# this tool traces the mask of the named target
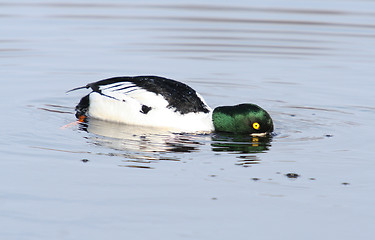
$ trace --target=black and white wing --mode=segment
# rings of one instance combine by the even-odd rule
[[[195,90],[183,83],[173,80],[156,76],[138,76],[134,77],[116,77],[103,80],[86,85],[85,88],[91,88],[92,90],[106,97],[126,102],[130,98],[137,100],[142,106],[145,106],[145,111],[149,108],[168,108],[180,113],[185,114],[192,112],[196,113],[201,112],[206,113],[210,112],[210,108],[206,105],[204,101]]]

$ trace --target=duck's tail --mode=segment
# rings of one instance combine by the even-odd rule
[[[87,85],[85,86],[74,88],[72,89],[67,91],[66,93],[70,93],[70,92],[82,89],[85,89],[86,87],[86,89],[90,87]]]
[[[82,98],[78,104],[75,109],[76,110],[76,114],[74,115],[78,118],[76,119],[81,119],[83,115],[84,116],[87,117],[87,113],[89,108],[89,95],[86,95],[86,96]]]

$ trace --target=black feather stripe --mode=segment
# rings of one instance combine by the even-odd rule
[[[117,84],[110,86],[102,90],[107,90],[113,88],[119,87],[123,85],[121,84]],[[118,90],[117,88],[116,90]]]
[[[130,88],[134,88],[137,86],[135,86],[131,85],[133,86],[128,86],[114,90],[116,91],[120,91],[125,90]]]

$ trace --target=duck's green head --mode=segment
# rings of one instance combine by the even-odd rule
[[[269,114],[265,110],[258,106],[254,104],[240,104],[233,106],[223,106],[215,108],[212,115],[215,131],[228,132],[238,133],[255,134],[271,133],[273,130],[273,122]]]

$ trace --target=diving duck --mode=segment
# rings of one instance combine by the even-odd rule
[[[183,83],[174,80],[156,76],[136,76],[134,77],[115,77],[87,84],[86,86],[75,88],[67,92],[85,88],[91,88],[92,92],[82,98],[76,107],[76,115],[77,119],[94,118],[109,121],[135,125],[166,128],[180,132],[210,132],[215,131],[222,132],[241,133],[255,135],[264,135],[273,132],[273,122],[269,114],[263,109],[255,104],[247,103],[231,106],[221,106],[212,110],[195,90]]]

